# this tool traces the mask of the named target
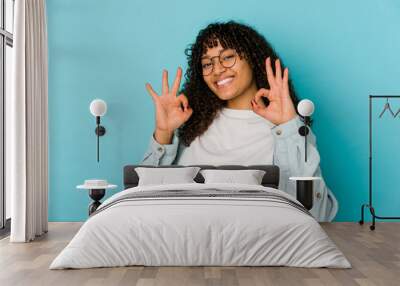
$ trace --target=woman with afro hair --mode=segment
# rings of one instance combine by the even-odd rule
[[[304,138],[297,131],[303,124],[300,117],[296,112],[298,101],[289,76],[289,71],[284,66],[277,54],[265,38],[252,28],[240,23],[231,21],[224,23],[213,23],[200,31],[195,41],[185,52],[188,62],[183,88],[179,91],[182,74],[182,68],[178,69],[171,88],[168,82],[168,73],[164,69],[162,77],[162,90],[159,95],[148,82],[146,87],[154,102],[155,108],[156,126],[148,149],[141,164],[152,165],[241,165],[274,164],[280,167],[280,180],[279,189],[295,196],[295,182],[289,180],[289,176],[316,176],[321,177],[320,158],[316,145],[315,135],[310,131],[307,149],[308,159],[304,162]],[[338,204],[334,196],[322,179],[314,182],[314,205],[310,212],[320,221],[332,221],[337,212]]]

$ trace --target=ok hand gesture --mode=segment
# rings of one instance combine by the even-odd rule
[[[261,88],[257,92],[252,102],[253,111],[276,125],[282,124],[291,120],[296,116],[295,108],[290,96],[288,81],[288,69],[285,68],[282,76],[281,64],[279,58],[275,62],[275,68],[276,74],[274,75],[271,65],[271,60],[269,56],[266,60],[266,68],[267,78],[270,88],[270,89]],[[267,97],[270,102],[266,107],[261,97]]]
[[[171,89],[169,89],[168,76],[168,72],[164,69],[162,77],[162,90],[161,95],[157,94],[149,83],[146,84],[146,87],[153,100],[155,105],[156,125],[155,137],[157,141],[162,144],[168,144],[162,141],[169,141],[173,134],[174,130],[178,128],[189,119],[193,111],[189,106],[187,98],[183,93],[177,96],[182,76],[182,69],[179,67]]]

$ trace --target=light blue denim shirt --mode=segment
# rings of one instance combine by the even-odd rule
[[[307,139],[307,162],[305,162],[305,156],[304,152],[305,140],[303,136],[299,135],[298,130],[303,124],[298,115],[295,118],[283,124],[274,126],[271,130],[275,140],[273,160],[273,164],[279,166],[280,170],[280,178],[279,189],[284,191],[296,197],[296,182],[289,180],[289,177],[310,176],[317,177],[321,177],[322,179],[314,181],[314,205],[310,212],[319,221],[332,221],[336,215],[338,210],[338,203],[331,190],[327,187],[322,177],[320,167],[320,156],[316,144],[316,138],[311,129]],[[141,164],[157,166],[160,165],[172,165],[178,162],[181,153],[185,146],[179,143],[179,139],[175,133],[171,144],[159,144],[152,135],[148,149],[145,154]]]

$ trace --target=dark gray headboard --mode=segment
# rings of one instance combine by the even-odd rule
[[[231,165],[212,166],[210,165],[191,165],[196,166],[202,169],[217,169],[226,170],[255,169],[267,171],[263,178],[262,183],[263,186],[271,187],[277,189],[279,185],[279,167],[275,165],[253,165],[249,166]],[[162,168],[175,168],[184,167],[186,166],[172,165],[159,166],[137,165],[128,165],[124,167],[124,189],[134,187],[138,185],[139,177],[134,169],[137,167]],[[204,183],[204,179],[200,173],[194,179],[198,183]]]

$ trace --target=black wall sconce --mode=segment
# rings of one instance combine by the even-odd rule
[[[309,127],[311,115],[313,114],[314,110],[314,105],[312,101],[307,99],[305,99],[300,101],[297,107],[299,113],[304,119],[304,125],[299,128],[299,133],[300,135],[305,137],[305,162],[307,162],[307,136],[309,133]]]
[[[99,162],[99,137],[105,135],[106,131],[105,127],[100,125],[100,117],[104,116],[107,110],[107,105],[105,101],[100,99],[96,99],[91,102],[90,107],[90,111],[92,115],[96,117],[96,124],[95,133],[97,137],[97,162]]]

